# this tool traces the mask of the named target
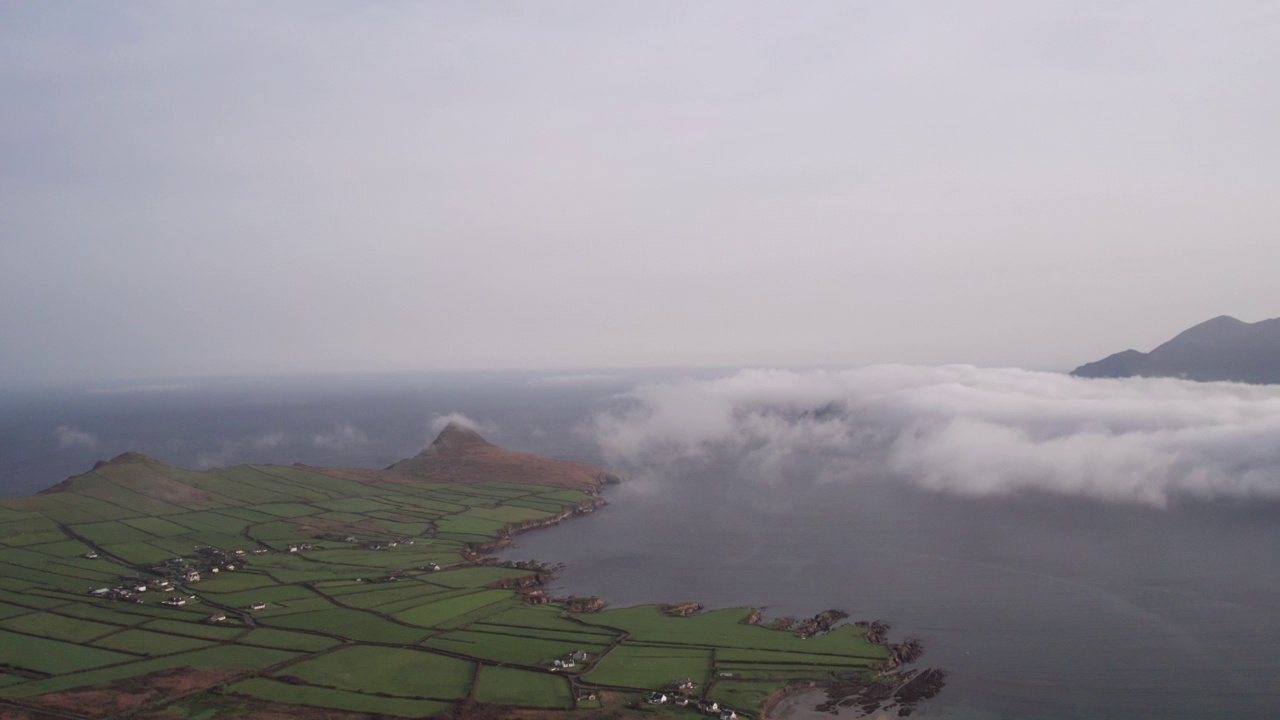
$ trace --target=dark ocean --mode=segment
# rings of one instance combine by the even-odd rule
[[[1184,501],[1165,509],[1057,497],[963,498],[888,483],[838,484],[813,481],[803,468],[772,483],[743,483],[733,457],[671,469],[661,479],[623,484],[606,492],[610,505],[593,515],[520,537],[507,556],[568,563],[557,583],[568,592],[600,595],[615,605],[662,601],[699,601],[711,607],[763,605],[769,615],[809,615],[829,607],[894,624],[894,638],[917,637],[927,646],[921,665],[943,667],[950,673],[947,688],[914,718],[1280,718],[1280,504],[1262,501]],[[583,423],[636,383],[658,374],[618,373],[576,377],[505,373],[458,373],[417,376],[203,381],[0,392],[0,496],[32,493],[126,450],[138,450],[175,465],[194,468],[258,462],[384,467],[425,447],[442,418],[461,412],[495,444],[556,457],[602,463],[599,449]]]

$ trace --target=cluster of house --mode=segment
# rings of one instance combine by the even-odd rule
[[[382,576],[370,578],[357,578],[357,582],[380,583],[395,582],[409,576],[408,571],[401,569],[394,569],[387,574]]]
[[[197,553],[201,558],[208,573],[217,573],[222,570],[231,571],[236,570],[236,563],[242,562],[246,552],[241,549],[229,551],[210,546],[198,548]]]
[[[288,545],[286,549],[288,553],[296,553],[304,551],[309,551],[314,549],[314,544],[307,542]]]
[[[705,698],[694,700],[689,696],[694,692],[696,685],[688,678],[671,684],[669,691],[658,691],[651,694],[645,701],[650,704],[660,705],[669,703],[678,707],[691,707],[698,712],[725,720],[738,720],[738,714],[733,710],[726,708],[721,708],[716,701]]]
[[[149,581],[138,575],[126,575],[117,579],[117,584],[112,587],[103,587],[90,590],[87,594],[97,598],[134,602],[140,604],[144,601],[137,596],[149,590],[160,592],[172,592],[175,588],[169,580],[163,579],[153,579]]]
[[[671,696],[663,692],[655,692],[646,699],[649,704],[665,704],[669,702],[677,707],[688,707],[692,705],[695,710],[704,714],[718,717],[721,720],[739,720],[736,712],[727,708],[721,708],[715,700],[701,699],[694,701],[687,697],[679,695]]]
[[[577,664],[589,661],[593,656],[589,653],[582,650],[578,650],[552,661],[552,671],[575,668]]]
[[[214,574],[224,571],[235,571],[247,553],[243,550],[229,551],[214,547],[206,546],[196,550],[197,559],[193,560],[185,557],[176,557],[151,566],[150,571],[167,579],[191,583],[200,581],[202,571],[208,574]],[[255,549],[252,554],[261,554],[267,551],[263,549]]]
[[[142,600],[137,597],[133,588],[121,586],[115,587],[103,587],[90,590],[87,594],[93,597],[112,600],[129,601],[141,604]]]

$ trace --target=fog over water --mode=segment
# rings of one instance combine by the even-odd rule
[[[999,496],[1026,490],[1163,506],[1180,497],[1280,498],[1280,387],[1158,379],[1090,380],[1054,373],[955,366],[933,367],[887,365],[841,371],[748,370],[719,379],[648,384],[631,391],[622,407],[595,417],[591,426],[610,461],[644,477],[663,472],[670,462],[705,459],[724,453],[742,456],[744,467],[737,475],[749,480],[784,481],[799,459],[822,457],[815,471],[825,481],[844,483],[889,479],[960,495]]]
[[[558,584],[564,591],[603,596],[613,604],[692,600],[712,606],[765,605],[767,614],[807,615],[831,607],[894,623],[894,638],[919,637],[927,646],[921,665],[946,667],[950,685],[917,716],[927,718],[1274,718],[1280,710],[1280,502],[1277,498],[1277,389],[1163,380],[1086,381],[1051,374],[963,367],[884,366],[849,370],[554,374],[444,374],[387,378],[205,381],[5,395],[0,405],[0,495],[33,492],[127,449],[140,450],[179,466],[204,467],[252,461],[382,467],[417,452],[450,419],[470,422],[497,444],[547,455],[607,463],[629,478],[605,494],[611,504],[596,514],[520,537],[505,556],[567,562]]]

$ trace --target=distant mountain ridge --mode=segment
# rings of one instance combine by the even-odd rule
[[[1193,326],[1147,353],[1130,349],[1078,367],[1070,373],[1075,376],[1095,378],[1146,377],[1177,377],[1200,381],[1230,381],[1261,384],[1280,383],[1280,317],[1248,324],[1225,314]]]

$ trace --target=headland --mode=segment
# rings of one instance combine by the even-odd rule
[[[883,624],[843,622],[845,614],[830,610],[807,620],[781,618],[762,625],[759,612],[746,607],[707,611],[688,603],[610,609],[602,598],[554,597],[545,588],[557,568],[540,562],[499,562],[487,554],[519,533],[557,523],[602,507],[601,488],[617,479],[599,467],[500,449],[469,428],[450,424],[424,452],[382,470],[259,465],[188,471],[137,453],[125,453],[33,496],[0,500],[0,717],[4,720],[139,718],[152,720],[202,717],[365,719],[375,717],[611,717],[708,714],[723,718],[762,716],[790,688],[818,685],[831,687],[833,707],[892,708],[904,715],[916,707],[908,692],[924,674],[898,668],[918,655],[918,646],[887,643]]]

